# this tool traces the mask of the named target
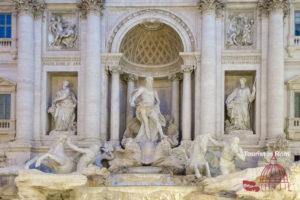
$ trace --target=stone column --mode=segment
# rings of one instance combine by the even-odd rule
[[[108,106],[109,105],[108,98],[109,95],[108,90],[108,82],[109,72],[106,66],[106,55],[102,55],[102,68],[101,87],[101,103],[100,129],[100,137],[102,141],[106,141],[108,138],[108,116],[109,111]]]
[[[45,114],[41,112],[41,96],[42,86],[41,88],[42,82],[42,30],[42,23],[44,16],[43,17],[44,12],[44,8],[39,10],[40,11],[35,13],[34,30],[34,52],[35,72],[34,76],[35,74],[34,82],[35,80],[34,89],[34,131],[33,138],[35,141],[35,145],[40,143],[42,130],[41,132],[41,114]]]
[[[195,57],[194,53],[190,53],[183,52],[179,53],[183,60],[183,64],[181,67],[183,75],[182,99],[182,140],[183,142],[189,140],[191,140],[192,132],[192,95],[191,90],[192,92],[191,75],[195,66]]]
[[[100,17],[103,5],[101,1],[87,0],[81,0],[78,6],[82,10],[83,15],[87,17],[87,27],[86,48],[86,54],[85,79],[85,136],[87,141],[97,141],[100,137],[100,93],[101,85],[100,87],[101,79],[100,81],[101,73],[101,55],[100,57],[101,49],[101,45],[100,22]]]
[[[126,113],[126,125],[133,119],[134,115],[134,110],[130,105],[130,99],[133,92],[135,88],[135,81],[138,80],[138,77],[132,74],[127,74],[125,77],[125,81],[127,81],[127,96]]]
[[[179,85],[181,78],[182,80],[182,75],[181,73],[177,73],[170,76],[169,78],[172,82],[172,94],[171,111],[172,117],[174,121],[174,123],[178,128],[179,126],[180,108],[180,83]]]
[[[120,75],[121,71],[120,60],[122,56],[122,54],[112,54],[109,59],[108,64],[109,70],[111,74],[111,96],[110,101],[111,99],[110,112],[110,141],[112,141],[115,145],[119,145],[120,133]]]
[[[34,103],[34,38],[34,21],[33,16],[39,6],[45,4],[40,4],[36,1],[24,1],[18,0],[14,2],[16,8],[18,12],[18,52],[17,75],[18,73],[17,82],[17,121],[16,130],[17,128],[16,138],[17,142],[30,144],[33,135]]]
[[[200,89],[201,98],[200,105],[200,134],[215,134],[216,118],[216,52],[217,54],[216,47],[216,9],[222,4],[217,0],[200,0],[200,9],[202,13],[202,26],[201,24],[202,30],[201,38],[202,44],[201,50]],[[195,88],[198,90],[200,88]]]
[[[283,30],[284,24],[283,20],[284,16],[284,11],[286,11],[288,7],[288,0],[270,0],[266,1],[260,1],[259,6],[263,12],[267,12],[269,15],[269,33],[268,37],[267,74],[267,130],[268,134],[267,139],[273,139],[280,135],[284,134],[284,69],[284,35]]]

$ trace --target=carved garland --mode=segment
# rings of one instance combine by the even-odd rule
[[[185,29],[188,34],[189,38],[191,42],[192,47],[192,51],[196,50],[195,49],[195,40],[193,36],[192,32],[189,28],[185,22],[173,13],[164,10],[152,9],[145,9],[131,14],[124,19],[114,28],[113,32],[108,41],[108,52],[111,52],[112,44],[116,35],[123,25],[125,24],[132,19],[139,16],[150,13],[154,15],[157,14],[167,15],[176,21]]]

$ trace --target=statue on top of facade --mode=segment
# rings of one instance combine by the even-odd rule
[[[166,124],[166,121],[164,117],[161,113],[159,108],[160,102],[157,92],[153,88],[153,77],[146,77],[146,86],[138,88],[133,94],[131,98],[131,103],[130,101],[132,107],[136,107],[136,115],[138,120],[140,121],[141,125],[139,129],[138,134],[135,139],[139,142],[152,141],[158,141],[166,137],[166,136],[163,132],[162,126],[163,128]]]
[[[232,93],[227,97],[226,102],[227,113],[229,120],[226,124],[226,131],[237,130],[251,130],[250,117],[250,106],[252,102],[253,102],[255,98],[256,90],[255,84],[254,82],[251,93],[250,88],[246,85],[246,78],[241,78],[240,81],[240,86],[234,89]]]
[[[52,115],[54,124],[54,131],[75,131],[76,129],[76,125],[75,121],[76,117],[76,112],[77,100],[75,95],[71,88],[70,84],[71,83],[67,80],[63,82],[63,87],[57,92],[55,97],[54,98],[51,106],[48,110],[48,112]]]
[[[72,48],[76,47],[76,44],[78,37],[77,29],[76,24],[72,24],[69,22],[63,19],[64,18],[60,15],[53,15],[50,20],[49,29],[50,33],[52,37],[49,42],[49,46],[64,48]]]

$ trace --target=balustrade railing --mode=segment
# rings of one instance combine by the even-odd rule
[[[15,132],[15,120],[5,120],[1,119],[0,122],[0,133],[6,133],[4,134],[11,133]]]
[[[0,38],[0,48],[8,48],[12,47],[12,39],[10,38]]]

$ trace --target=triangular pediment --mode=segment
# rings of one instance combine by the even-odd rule
[[[10,80],[0,77],[0,86],[16,86],[16,83]]]

